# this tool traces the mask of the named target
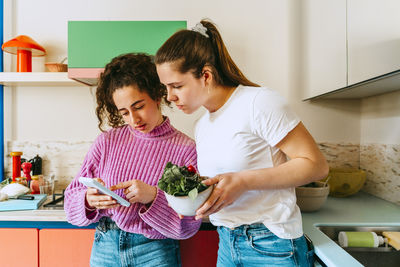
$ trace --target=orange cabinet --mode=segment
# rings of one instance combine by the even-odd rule
[[[32,228],[0,228],[0,267],[67,267],[71,266],[78,267],[82,266],[86,267],[89,266],[92,245],[94,238],[95,229],[58,229],[46,228],[42,229]],[[182,264],[183,267],[216,267],[218,244],[218,233],[214,230],[201,230],[188,240],[180,240]]]
[[[85,266],[85,267],[89,266],[91,250],[94,238],[95,229],[42,229],[39,233],[39,253],[40,267],[55,267],[72,266],[76,267]]]
[[[3,267],[24,267],[28,266],[37,267],[39,266],[38,252],[39,248],[38,243],[39,233],[38,235],[39,230],[32,228],[5,228],[0,230],[0,265]]]

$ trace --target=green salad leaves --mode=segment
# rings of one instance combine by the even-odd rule
[[[177,196],[189,196],[192,200],[196,198],[199,193],[205,190],[205,189],[209,187],[201,183],[203,179],[199,174],[195,172],[192,166],[187,167],[182,165],[181,167],[170,162],[168,162],[164,170],[162,177],[158,182],[158,187],[165,192],[170,195]]]

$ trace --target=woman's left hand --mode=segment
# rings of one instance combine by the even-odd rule
[[[157,192],[157,188],[154,186],[149,185],[139,180],[130,180],[128,181],[119,183],[116,185],[110,187],[111,190],[124,189],[124,193],[126,196],[127,200],[131,203],[139,203],[146,204],[150,203],[155,199]]]
[[[197,210],[196,215],[196,219],[200,219],[211,214],[219,211],[223,208],[231,204],[241,195],[247,190],[242,178],[238,173],[224,173],[208,179],[204,180],[203,183],[207,185],[215,185],[214,189],[210,196],[204,204]]]

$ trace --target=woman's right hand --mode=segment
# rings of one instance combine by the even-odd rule
[[[120,204],[110,196],[99,193],[97,189],[90,187],[87,189],[86,196],[86,202],[87,208],[92,209],[108,209],[120,206]],[[97,181],[103,185],[105,185],[101,178],[93,178]]]
[[[212,178],[209,178],[203,181],[204,184],[210,186],[215,185],[215,186],[211,194],[205,202],[196,212],[196,220],[201,219],[211,214],[219,211],[223,208],[231,204],[247,190],[243,179],[239,172],[232,173],[228,173],[220,174]]]

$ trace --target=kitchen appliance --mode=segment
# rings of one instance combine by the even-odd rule
[[[42,158],[38,155],[35,156],[35,157],[29,160],[29,161],[32,165],[32,175],[38,175],[42,174]]]
[[[55,191],[52,195],[52,200],[49,202],[43,205],[43,207],[48,208],[63,208],[64,206],[64,193],[65,189],[64,191],[63,189],[61,193],[55,193]]]

